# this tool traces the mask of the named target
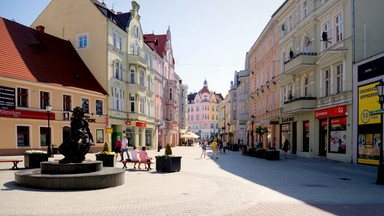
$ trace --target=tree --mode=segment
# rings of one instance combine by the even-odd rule
[[[255,133],[259,135],[260,137],[260,141],[263,145],[263,135],[269,133],[268,128],[263,126],[260,126],[255,129]]]

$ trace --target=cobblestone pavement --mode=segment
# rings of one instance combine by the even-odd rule
[[[0,215],[184,215],[316,215],[384,215],[384,186],[374,184],[376,177],[377,168],[368,166],[332,161],[324,159],[309,159],[292,156],[287,159],[275,161],[243,156],[238,152],[227,151],[227,154],[219,154],[219,159],[215,160],[208,158],[200,159],[201,151],[198,146],[173,148],[174,155],[183,155],[181,172],[171,173],[161,173],[153,169],[149,171],[128,169],[125,173],[125,184],[118,187],[96,190],[70,191],[58,191],[31,189],[18,186],[14,184],[14,171],[10,170],[12,163],[0,163]],[[160,153],[153,151],[147,151],[151,157],[164,153],[164,148]],[[23,156],[1,156],[0,159],[17,158],[23,159]],[[87,154],[87,158],[95,159],[94,154]],[[117,162],[116,167],[122,167],[121,163]],[[61,158],[61,155],[55,155],[55,159]],[[18,165],[23,168],[23,163]],[[128,168],[133,168],[131,163]]]

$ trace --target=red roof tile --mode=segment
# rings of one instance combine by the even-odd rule
[[[98,82],[82,60],[70,42],[55,37],[48,34],[39,32],[35,30],[12,21],[0,17],[0,76],[4,76],[14,78],[25,80],[52,84],[67,87],[86,90],[106,95],[109,95]]]
[[[144,37],[145,42],[153,48],[151,49],[156,49],[157,54],[162,58],[164,57],[164,51],[166,50],[165,46],[167,39],[167,35],[161,35],[149,34],[145,34]],[[157,44],[158,45],[154,46],[153,45],[156,40],[157,38]]]

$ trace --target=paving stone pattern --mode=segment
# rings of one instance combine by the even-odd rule
[[[133,164],[128,164],[128,169],[125,173],[125,184],[117,187],[97,190],[67,191],[41,190],[21,187],[14,184],[14,171],[9,169],[13,164],[0,163],[0,215],[184,215],[316,215],[384,215],[384,186],[375,184],[377,167],[338,162],[324,159],[313,159],[301,158],[291,155],[286,159],[278,161],[273,161],[245,156],[238,152],[227,151],[227,154],[219,154],[219,159],[200,159],[201,149],[196,145],[192,147],[177,147],[173,148],[174,155],[182,155],[181,172],[168,173],[156,172],[156,170],[146,171],[143,164],[140,170],[132,170]],[[0,159],[23,159],[23,156],[0,156]],[[149,156],[154,157],[164,153],[164,149],[159,153],[155,151],[148,151]],[[95,154],[87,154],[87,159],[95,159]],[[122,163],[117,162],[115,167],[122,167]],[[62,155],[55,155],[55,159],[61,159]],[[208,150],[209,156],[212,151]],[[24,166],[21,162],[20,167]]]

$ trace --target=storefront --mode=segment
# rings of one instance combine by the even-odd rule
[[[126,127],[125,130],[125,134],[128,140],[128,145],[131,147],[136,146],[140,148],[145,145],[148,149],[154,149],[155,147],[154,143],[155,139],[154,140],[155,130],[155,126],[153,125],[148,124],[144,122],[132,121],[126,121],[125,123]]]
[[[327,109],[319,110],[315,112],[315,118],[319,120],[319,135],[318,156],[327,156],[327,153],[346,154],[347,144],[347,105],[338,106]]]
[[[289,143],[289,149],[291,154],[296,154],[297,148],[296,136],[297,118],[293,116],[287,116],[289,117],[284,117],[280,118],[280,130],[279,149],[281,149],[282,148],[284,143],[287,142]]]

